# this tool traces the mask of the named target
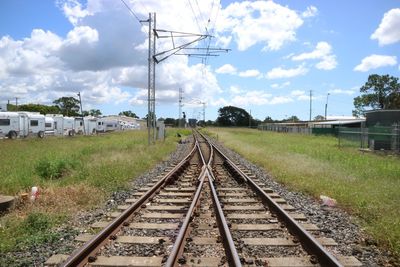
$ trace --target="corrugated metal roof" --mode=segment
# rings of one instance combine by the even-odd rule
[[[311,123],[314,125],[344,125],[348,124],[361,123],[367,121],[364,119],[356,119],[354,120],[346,120],[328,121],[319,122]]]

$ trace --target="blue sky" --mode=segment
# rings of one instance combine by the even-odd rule
[[[206,102],[206,119],[216,120],[220,106],[233,105],[251,111],[253,117],[263,120],[267,115],[277,120],[294,115],[305,120],[309,118],[309,93],[312,89],[312,117],[323,115],[328,92],[328,115],[351,115],[354,99],[370,74],[387,74],[400,77],[400,1],[349,1],[256,1],[176,0],[172,1],[140,0],[125,1],[138,17],[144,20],[149,12],[157,12],[157,28],[162,29],[198,33],[213,33],[211,46],[232,49],[229,53],[207,59],[206,64],[201,59],[182,56],[174,56],[157,65],[156,92],[156,112],[158,117],[178,117],[178,89],[184,88],[184,110],[189,117],[200,118],[201,106],[199,102]],[[84,109],[98,108],[105,114],[116,114],[123,110],[131,110],[143,117],[147,112],[147,46],[146,25],[141,25],[121,1],[95,0],[84,1],[68,0],[51,1],[3,0],[0,4],[0,104],[19,97],[19,103],[34,103],[49,104],[60,96],[76,96],[77,92],[82,91]],[[171,40],[157,40],[158,51],[171,48]],[[207,46],[207,42],[200,42],[199,47]]]

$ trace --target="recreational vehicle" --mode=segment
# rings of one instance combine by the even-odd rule
[[[45,135],[55,135],[55,122],[53,118],[51,117],[45,116]]]
[[[63,117],[63,115],[59,114],[47,114],[46,117],[51,117],[54,121],[54,134],[58,136],[65,136],[67,135],[72,136],[75,134],[74,127],[75,119],[71,117]]]
[[[97,128],[98,119],[95,117],[84,117],[84,121],[85,131],[86,135],[90,135],[98,133],[97,132],[98,126]]]
[[[19,112],[19,114],[26,114],[28,117],[28,135],[36,135],[41,138],[43,138],[45,134],[45,116],[41,114],[37,113],[23,112]]]
[[[28,116],[24,114],[20,114],[16,112],[0,112],[0,137],[9,137],[10,139],[14,139],[18,137],[26,137],[28,134]]]
[[[119,130],[120,128],[120,126],[118,120],[116,120],[105,118],[99,118],[97,122],[97,131],[100,132],[105,132]]]
[[[74,126],[75,134],[77,134],[81,135],[85,133],[84,122],[83,118],[81,117],[75,117],[75,121]]]

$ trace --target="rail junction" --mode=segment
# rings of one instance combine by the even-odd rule
[[[100,230],[94,235],[80,235],[76,239],[84,244],[70,255],[55,255],[46,262],[46,266],[213,266],[362,266],[355,257],[336,255],[334,248],[337,245],[333,239],[324,237],[317,226],[309,222],[304,214],[298,212],[282,198],[267,187],[253,174],[225,155],[220,147],[199,132],[193,132],[193,146],[189,154],[181,161],[166,169],[162,175],[154,178],[152,182],[145,187],[138,189],[133,198],[126,200],[126,205],[119,206],[119,211],[110,215],[111,221],[98,221],[91,226]]]

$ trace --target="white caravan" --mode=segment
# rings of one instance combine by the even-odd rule
[[[45,116],[41,114],[37,113],[23,112],[19,112],[19,114],[26,114],[28,117],[28,135],[36,135],[41,138],[43,138],[45,134]]]
[[[84,121],[85,131],[86,135],[93,135],[97,133],[98,125],[97,126],[98,120],[99,119],[95,117],[91,117],[87,116],[89,117],[84,117]]]
[[[71,117],[63,117],[63,115],[59,114],[47,114],[46,117],[51,117],[54,121],[54,134],[58,136],[67,136],[65,135],[73,136],[75,133],[74,129],[75,119]]]
[[[97,122],[97,131],[100,132],[105,132],[119,130],[120,128],[120,126],[118,120],[116,120],[105,118],[99,118]]]
[[[24,137],[28,136],[29,131],[28,122],[28,116],[25,114],[21,114],[17,112],[0,112],[0,137],[9,137],[10,139],[14,139],[18,137]]]
[[[55,122],[53,118],[51,117],[45,116],[45,135],[55,135]]]
[[[84,122],[83,118],[81,117],[75,117],[74,129],[75,133],[76,134],[83,135],[85,133]]]

